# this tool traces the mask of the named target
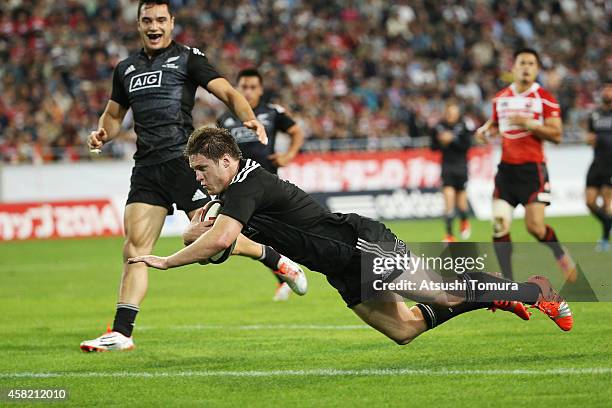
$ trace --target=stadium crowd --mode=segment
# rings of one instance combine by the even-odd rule
[[[461,101],[467,119],[479,125],[491,112],[490,98],[509,81],[513,50],[525,44],[535,48],[542,54],[543,73],[540,79],[561,103],[566,139],[577,140],[587,112],[595,106],[595,93],[609,77],[612,66],[609,1],[603,0],[560,0],[556,1],[520,0],[427,1],[423,0],[250,0],[176,0],[176,41],[200,48],[231,82],[240,68],[258,65],[264,75],[267,99],[284,105],[304,128],[309,146],[317,146],[316,142],[358,139],[373,147],[380,140],[396,137],[415,138],[428,135],[441,118],[445,98],[454,97]],[[109,95],[113,68],[120,60],[141,47],[136,29],[136,0],[6,0],[0,3],[0,158],[4,163],[74,161],[90,157],[85,145],[86,135],[93,129]],[[224,107],[202,90],[194,111],[194,124],[212,123]],[[129,158],[133,150],[128,118],[122,140],[109,144],[106,157]]]

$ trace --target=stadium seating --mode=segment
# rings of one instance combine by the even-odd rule
[[[266,97],[287,107],[304,127],[308,141],[305,148],[313,150],[367,148],[374,146],[411,146],[409,139],[427,135],[439,119],[444,98],[455,95],[462,101],[468,118],[480,124],[490,112],[489,100],[508,79],[512,50],[526,43],[542,52],[544,68],[541,80],[559,99],[563,110],[567,140],[578,140],[586,111],[594,106],[594,93],[605,78],[610,39],[604,2],[567,0],[560,2],[437,1],[433,2],[399,0],[392,2],[365,0],[268,1],[255,3],[241,0],[225,1],[176,0],[177,19],[176,40],[204,49],[212,62],[231,80],[239,69],[258,64],[265,75]],[[111,73],[116,63],[140,46],[135,29],[136,2],[127,0],[99,1],[53,1],[19,0],[0,3],[0,161],[7,163],[73,161],[90,158],[84,143],[87,133],[94,127],[109,95]],[[195,124],[211,123],[223,107],[203,92],[194,112]],[[113,144],[104,157],[129,158],[133,150],[128,120],[122,140]],[[380,143],[380,139],[398,138],[399,142]]]

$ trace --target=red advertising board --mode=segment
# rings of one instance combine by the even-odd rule
[[[0,241],[55,238],[65,238],[99,236],[113,236],[122,234],[122,223],[118,212],[110,200],[106,199],[94,200],[70,201],[38,203],[0,203]]]
[[[395,151],[314,153],[300,154],[289,166],[279,169],[280,178],[289,180],[308,192],[340,192],[405,189],[420,189],[437,188],[440,180],[440,154],[429,149],[421,148]],[[473,147],[468,156],[470,177],[490,180],[493,176],[492,152],[490,147]]]

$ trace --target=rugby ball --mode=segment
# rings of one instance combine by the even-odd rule
[[[215,221],[222,206],[222,201],[216,199],[210,201],[204,206],[200,216],[200,222],[209,221]],[[232,245],[209,258],[209,262],[214,264],[218,264],[222,263],[229,258],[233,251],[236,245],[236,241],[234,241]]]

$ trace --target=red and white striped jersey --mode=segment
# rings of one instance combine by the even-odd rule
[[[493,102],[492,120],[498,124],[499,130],[502,135],[502,162],[512,164],[520,164],[532,162],[539,163],[545,162],[542,139],[537,138],[530,130],[509,125],[509,117],[517,115],[532,118],[543,124],[545,119],[553,117],[560,117],[560,106],[554,97],[536,82],[530,88],[520,94],[516,89],[515,84],[506,87],[494,97]]]

